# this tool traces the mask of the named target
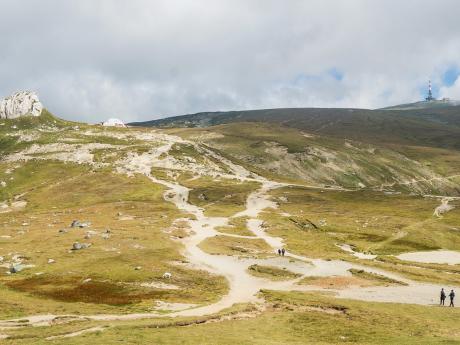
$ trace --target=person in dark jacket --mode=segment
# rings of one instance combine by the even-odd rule
[[[454,299],[455,295],[454,290],[451,290],[450,295],[449,293],[450,301],[450,305],[448,306],[453,307],[454,307]]]
[[[441,289],[440,298],[440,305],[444,305],[446,297],[446,292],[445,294],[444,288]]]
[[[281,249],[278,249],[278,255],[281,256]]]
[[[282,248],[281,252],[283,257],[284,255],[285,257],[285,252],[286,252],[284,248]]]

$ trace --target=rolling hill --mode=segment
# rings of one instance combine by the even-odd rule
[[[345,138],[338,132],[343,123],[334,124],[335,132],[324,134],[327,127],[314,131],[292,125],[306,123],[300,114],[288,127],[274,120],[280,115],[267,113],[267,121],[232,122],[192,128],[120,128],[71,122],[59,119],[45,110],[39,115],[0,120],[0,268],[0,339],[7,344],[98,344],[125,343],[204,344],[267,344],[267,336],[278,342],[305,343],[306,333],[313,344],[333,343],[345,334],[363,344],[419,344],[428,337],[427,345],[459,340],[443,329],[455,327],[459,312],[453,309],[446,320],[444,310],[430,306],[442,286],[460,286],[459,266],[435,261],[408,261],[399,255],[429,250],[428,259],[440,251],[458,251],[460,211],[459,186],[460,152],[448,144],[445,148],[408,144],[396,135],[384,144],[368,135],[369,141]],[[366,117],[366,110],[357,110],[353,122]],[[430,118],[418,120],[425,132]],[[455,125],[441,127],[453,135]],[[279,248],[286,248],[285,257],[277,254]]]
[[[158,127],[207,127],[215,125],[238,122],[251,122],[274,123],[289,127],[307,131],[311,133],[374,143],[396,143],[460,149],[460,106],[450,106],[448,107],[415,109],[405,110],[381,110],[326,108],[295,108],[218,112],[208,112],[177,116],[151,121],[130,123],[131,126]]]
[[[311,184],[339,186],[345,188],[370,188],[378,190],[415,192],[422,194],[459,194],[460,156],[460,106],[432,106],[434,102],[420,102],[426,105],[417,109],[391,110],[301,108],[199,113],[131,124],[133,126],[152,126],[168,129],[172,133],[196,140],[263,175],[279,179]]]

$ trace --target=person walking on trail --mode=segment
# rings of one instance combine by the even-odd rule
[[[454,290],[451,290],[450,295],[449,293],[450,301],[450,305],[448,306],[453,307],[454,307],[454,299],[455,295]]]
[[[278,249],[278,255],[281,256],[281,249]]]
[[[446,292],[445,294],[444,288],[442,288],[440,294],[440,305],[444,306],[445,301],[446,297]]]
[[[281,251],[283,257],[284,255],[285,257],[285,250],[283,247]]]

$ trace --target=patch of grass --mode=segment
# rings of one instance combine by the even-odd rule
[[[459,344],[460,335],[456,330],[460,309],[386,303],[374,303],[340,299],[316,293],[286,292],[263,290],[260,295],[267,301],[267,310],[256,317],[233,319],[224,318],[206,322],[214,317],[198,318],[179,318],[172,321],[165,319],[110,322],[111,327],[102,332],[66,339],[64,343],[72,345],[94,344],[99,345],[122,343],[127,344],[151,343],[169,345],[183,344],[256,345],[273,345],[277,344],[302,345],[319,345],[349,343],[360,345],[390,345],[394,344],[417,345],[432,345]],[[62,338],[54,341],[43,340],[44,336],[52,334],[69,332],[93,325],[106,325],[110,323],[82,323],[52,326],[58,328],[40,327],[15,331],[16,339],[2,340],[6,344],[23,345],[32,343],[40,345],[45,344],[62,343]],[[194,327],[183,327],[193,323]],[[247,311],[242,309],[244,315]]]
[[[323,289],[339,289],[348,288],[352,286],[359,287],[366,287],[376,285],[375,283],[361,278],[344,276],[306,276],[297,283],[303,285],[308,285],[315,286],[319,287]]]
[[[248,257],[261,256],[265,256],[273,254],[270,246],[262,239],[253,239],[239,238],[222,235],[218,235],[206,239],[198,245],[202,250],[210,254],[215,254],[232,255]]]
[[[205,215],[210,216],[231,216],[245,209],[246,200],[249,194],[259,188],[260,184],[256,182],[243,182],[235,180],[223,179],[216,179],[209,177],[202,177],[194,179],[186,179],[182,176],[178,181],[183,185],[192,189],[189,196],[189,200],[192,204],[205,208]]]
[[[248,271],[251,275],[276,281],[281,280],[289,280],[294,279],[300,277],[300,275],[292,272],[286,269],[282,269],[272,266],[267,266],[255,264],[248,267]]]
[[[379,285],[408,285],[408,284],[386,276],[370,272],[360,269],[349,269],[348,271],[354,276],[370,281],[377,283]]]
[[[229,223],[229,225],[216,227],[216,230],[222,233],[224,233],[245,236],[255,236],[251,231],[247,229],[247,223],[248,217],[233,217],[235,218],[230,218]]]
[[[439,200],[401,194],[397,195],[386,195],[381,192],[363,191],[348,192],[344,191],[323,191],[305,188],[287,187],[272,191],[273,198],[280,204],[280,212],[290,213],[291,218],[300,220],[304,222],[310,221],[318,226],[318,230],[312,227],[303,230],[290,224],[289,217],[284,217],[272,212],[263,214],[269,230],[278,236],[289,237],[288,241],[297,242],[295,250],[303,251],[307,256],[327,252],[332,259],[341,252],[332,246],[336,243],[346,243],[352,245],[357,251],[382,255],[392,255],[404,252],[442,248],[455,250],[460,240],[460,231],[456,231],[454,223],[460,221],[460,210],[455,208],[440,219],[433,217],[433,209],[439,205]],[[314,242],[318,245],[318,250],[313,246]]]
[[[411,262],[397,261],[397,259],[390,256],[380,256],[375,260],[362,263],[368,266],[395,272],[400,275],[409,279],[422,282],[439,283],[456,286],[460,284],[460,276],[458,268],[454,266],[444,265],[426,265]]]

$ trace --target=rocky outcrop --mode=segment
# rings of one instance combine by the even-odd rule
[[[12,95],[1,100],[0,101],[0,119],[12,119],[27,115],[38,116],[40,115],[43,109],[43,105],[39,100],[38,96],[35,92],[27,91],[21,91],[15,93]]]

